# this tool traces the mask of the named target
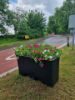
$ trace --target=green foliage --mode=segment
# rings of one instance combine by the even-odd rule
[[[41,33],[39,34],[42,34],[45,27],[45,21],[44,14],[36,11],[34,12],[35,11],[30,11],[28,14],[28,25],[29,25],[31,29],[35,29]]]
[[[7,14],[8,8],[7,3],[8,5],[8,0],[0,0],[0,31],[1,33],[5,33],[6,31],[5,27],[4,26],[6,22],[7,18]]]
[[[8,11],[8,6],[7,6],[9,2],[8,1],[10,0],[0,0],[0,33],[6,33],[6,29],[5,29],[4,25],[9,25],[7,26],[12,25],[14,25],[14,29],[16,34],[18,35],[16,36],[21,36],[28,35],[32,38],[35,37],[33,38],[38,37],[45,35],[44,34],[45,26],[46,22],[44,21],[46,21],[43,13],[36,11],[29,11],[28,13],[26,12],[21,11],[21,13],[19,13],[19,8],[16,13],[9,10]]]
[[[48,32],[62,33],[68,33],[68,25],[69,15],[74,14],[75,14],[75,2],[74,0],[73,4],[71,0],[66,0],[65,2],[64,0],[63,6],[59,8],[56,8],[56,12],[55,13],[53,17],[52,15],[49,19],[48,26]]]
[[[0,14],[6,14],[7,9],[8,5],[7,7],[8,1],[9,0],[0,0]]]
[[[14,18],[15,14],[15,13],[9,10],[7,11],[8,19],[6,20],[8,25],[11,25],[15,23],[13,23],[15,16]]]
[[[50,16],[52,17],[49,17],[49,20],[47,29],[48,33],[56,33],[56,27],[55,20],[54,16]]]
[[[44,17],[44,14],[40,12],[34,11],[28,11],[30,12],[26,13],[24,17],[20,20],[19,24],[19,28],[18,32],[19,34],[17,35],[26,35],[26,34],[30,36],[31,37],[38,37],[43,36],[45,28],[45,26],[46,22],[44,21],[46,21]]]
[[[37,60],[41,61],[42,60],[53,60],[57,58],[58,56],[59,58],[61,54],[61,50],[54,48],[48,45],[44,45],[40,44],[42,45],[35,44],[33,45],[23,46],[23,45],[16,49],[16,55],[19,56],[25,56],[30,57],[37,61]]]
[[[27,24],[27,22],[25,18],[23,18],[19,23],[19,24],[18,28],[19,26],[18,30],[18,34],[22,35],[26,35],[30,30],[30,28]]]

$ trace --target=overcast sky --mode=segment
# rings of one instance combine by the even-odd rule
[[[54,14],[55,8],[58,7],[62,6],[63,2],[64,1],[66,0],[10,0],[9,9],[11,10],[15,10],[16,8],[17,7],[26,11],[31,10],[37,9],[38,10],[43,11],[41,12],[45,13],[46,17],[50,16],[50,15]]]

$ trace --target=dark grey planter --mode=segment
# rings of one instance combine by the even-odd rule
[[[42,63],[38,62],[36,63],[33,59],[28,57],[25,57],[21,56],[23,57],[18,57],[18,62],[19,74],[23,75],[23,76],[27,75],[35,79],[37,79],[46,84],[50,86],[54,86],[57,81],[58,81],[59,77],[59,58],[56,59],[52,61],[49,61],[43,60]]]

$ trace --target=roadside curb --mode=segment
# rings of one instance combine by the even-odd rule
[[[13,72],[19,68],[17,67],[14,68],[8,71],[1,74],[0,73],[0,78],[7,75],[7,74],[11,74],[9,73]]]

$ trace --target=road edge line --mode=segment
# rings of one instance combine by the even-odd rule
[[[11,74],[9,73],[13,72],[19,68],[17,67],[14,68],[9,70],[1,74],[0,73],[0,78],[7,75],[7,74]]]

